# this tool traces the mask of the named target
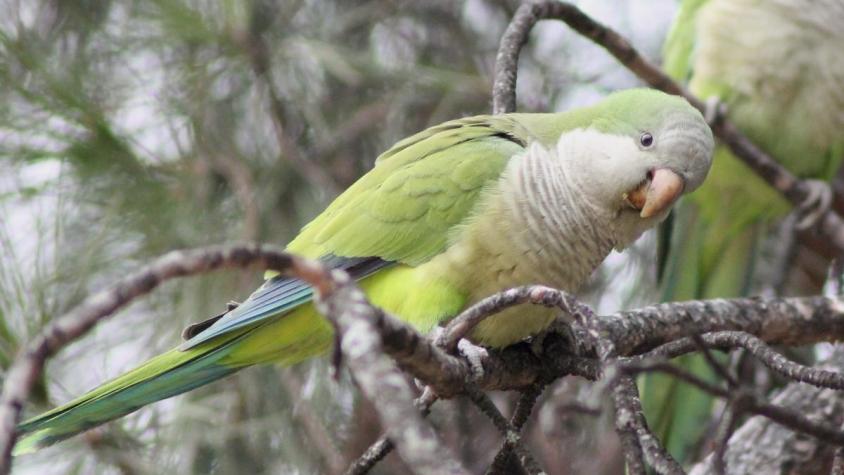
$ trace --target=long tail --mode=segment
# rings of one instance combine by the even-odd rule
[[[106,383],[70,402],[22,423],[18,428],[19,434],[26,436],[19,440],[14,449],[15,455],[31,452],[63,440],[93,427],[123,416],[151,403],[180,394],[223,377],[240,369],[220,364],[220,360],[228,354],[244,336],[242,331],[222,343],[218,340],[212,345],[207,344],[185,351],[175,349],[155,357],[137,368]]]
[[[246,366],[265,363],[294,364],[325,351],[331,344],[332,329],[309,304],[313,291],[305,282],[292,278],[276,277],[270,279],[239,306],[226,314],[189,327],[186,333],[190,339],[178,348],[151,359],[139,367],[107,383],[68,403],[20,424],[17,432],[26,436],[17,443],[14,454],[27,453],[63,440],[93,427],[123,416],[151,403],[177,395],[219,379]],[[356,279],[362,279],[391,264],[376,258],[344,258],[332,256],[321,260],[326,266],[344,269]]]

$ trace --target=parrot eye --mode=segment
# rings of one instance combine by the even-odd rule
[[[653,137],[650,133],[645,132],[641,134],[640,138],[640,142],[643,147],[648,148],[652,146],[654,142],[654,138]]]

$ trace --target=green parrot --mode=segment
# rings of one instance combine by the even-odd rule
[[[665,70],[677,80],[687,82],[692,93],[705,100],[716,98],[725,105],[729,117],[745,134],[798,177],[828,181],[839,167],[844,151],[844,33],[844,2],[837,0],[687,0],[682,3],[664,50]],[[790,211],[789,203],[723,146],[717,147],[712,172],[703,188],[677,207],[668,260],[663,274],[664,301],[743,296],[749,292],[759,245],[771,225]],[[663,374],[645,376],[641,392],[648,420],[671,452],[682,461],[688,460],[708,425],[712,409],[712,398]],[[702,357],[685,357],[680,363],[700,376],[715,379]]]
[[[575,292],[613,248],[622,249],[665,218],[679,196],[697,189],[709,171],[714,143],[711,131],[700,113],[682,98],[647,89],[632,89],[615,93],[593,106],[561,113],[478,116],[442,123],[401,141],[377,158],[374,167],[337,198],[287,246],[288,250],[350,273],[374,303],[426,333],[485,296],[516,286],[537,283]],[[16,454],[34,450],[129,413],[145,405],[188,391],[251,365],[266,363],[293,364],[327,351],[332,343],[332,329],[312,306],[313,290],[298,279],[271,277],[243,303],[217,320],[190,327],[184,344],[62,406],[20,424],[18,431],[26,435],[15,448]],[[491,347],[506,346],[542,331],[554,318],[553,310],[535,308],[506,311],[481,323],[471,335],[472,342]]]

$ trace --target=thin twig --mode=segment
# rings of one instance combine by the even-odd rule
[[[379,439],[370,446],[365,452],[349,465],[343,475],[366,475],[379,462],[395,448],[394,444],[386,435],[382,435]],[[438,399],[434,392],[426,388],[422,395],[413,402],[424,418],[430,413],[430,409],[434,402]]]
[[[466,394],[470,399],[493,423],[496,427],[505,437],[505,444],[509,446],[509,450],[506,451],[508,458],[510,453],[515,454],[520,465],[529,475],[537,475],[543,473],[543,471],[524,444],[521,435],[521,428],[514,427],[500,412],[485,393],[471,387],[467,389]],[[506,452],[502,449],[496,456],[487,473],[496,473],[497,468],[505,463],[506,459],[500,459],[501,454]]]
[[[622,360],[619,364],[619,371],[628,375],[635,375],[645,373],[659,372],[668,374],[697,388],[712,395],[726,398],[729,397],[729,392],[717,385],[708,382],[688,371],[683,370],[679,367],[663,361],[647,362],[629,362]]]
[[[534,408],[539,397],[545,388],[545,384],[540,383],[532,386],[523,391],[517,403],[514,411],[511,417],[510,424],[517,429],[521,429],[527,422]]]
[[[345,463],[341,454],[326,428],[315,412],[313,407],[308,401],[303,401],[295,406],[294,417],[300,424],[310,444],[323,462],[329,473],[338,475],[344,469]],[[298,374],[293,371],[289,371],[281,376],[281,383],[285,390],[294,397],[302,394],[303,384]]]
[[[738,387],[739,383],[736,379],[723,364],[719,363],[711,351],[710,347],[705,343],[700,334],[696,333],[690,336],[691,339],[700,352],[702,353],[706,362],[713,370],[715,374],[719,376],[727,382],[729,387],[734,388]]]
[[[560,415],[572,413],[593,417],[598,417],[603,413],[602,409],[579,401],[572,401],[572,402],[561,404],[554,407],[554,415]]]
[[[746,409],[747,394],[740,390],[737,395],[731,399],[724,411],[721,422],[717,430],[715,439],[716,443],[715,449],[713,453],[713,467],[717,475],[726,475],[727,467],[725,455],[728,447],[729,440],[733,433],[739,420]]]
[[[317,189],[322,190],[330,196],[336,195],[340,190],[333,177],[316,163],[301,155],[297,145],[287,132],[285,126],[285,107],[271,77],[271,68],[269,51],[261,31],[254,31],[250,29],[244,36],[235,38],[245,50],[249,59],[254,75],[265,91],[269,104],[270,116],[281,156],[292,164],[295,169]],[[267,13],[259,11],[264,5],[258,1],[254,6],[253,15],[261,15]]]
[[[751,401],[747,410],[756,415],[764,416],[776,422],[793,430],[807,434],[835,445],[844,445],[844,431],[830,425],[825,421],[814,421],[791,409],[760,400],[758,398]]]
[[[538,398],[541,394],[545,386],[544,384],[536,384],[523,391],[517,403],[514,411],[509,422],[509,426],[519,434],[529,418]],[[502,473],[506,470],[507,462],[512,455],[515,448],[515,438],[507,437],[494,458],[487,472],[488,475],[496,473]],[[530,469],[526,467],[525,468],[530,474]]]
[[[709,347],[724,349],[731,349],[742,348],[746,350],[771,370],[791,380],[813,385],[817,387],[844,390],[844,373],[806,366],[789,360],[769,347],[765,342],[755,336],[745,332],[725,331],[703,335],[701,339],[704,344]],[[643,358],[656,357],[673,358],[695,350],[697,346],[688,339],[681,339],[659,347],[642,356]]]

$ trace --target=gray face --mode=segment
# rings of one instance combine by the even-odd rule
[[[609,96],[596,107],[599,112],[589,128],[611,136],[620,136],[628,139],[628,146],[622,146],[617,143],[611,145],[613,161],[602,168],[616,180],[615,185],[627,187],[623,192],[628,192],[638,184],[647,179],[647,175],[657,169],[670,169],[683,179],[685,192],[690,192],[698,188],[707,175],[711,162],[714,145],[712,134],[702,115],[682,97],[669,95],[652,89],[631,89],[617,92]],[[596,154],[601,154],[600,147],[594,147]]]
[[[655,158],[648,160],[656,167],[666,167],[678,173],[685,180],[685,193],[692,192],[702,184],[707,175],[711,165],[714,148],[714,140],[711,130],[702,117],[697,111],[685,111],[670,116],[665,120],[664,125],[653,134],[653,138],[649,147],[645,147],[640,143],[640,147],[645,151],[652,150]]]
[[[689,106],[669,114],[664,114],[662,120],[650,124],[649,128],[635,129],[627,127],[624,133],[605,132],[591,128],[572,131],[561,137],[559,154],[568,175],[572,176],[582,194],[592,202],[612,213],[638,213],[639,217],[650,221],[664,218],[677,198],[698,188],[705,178],[711,165],[714,142],[711,131],[699,113]]]

